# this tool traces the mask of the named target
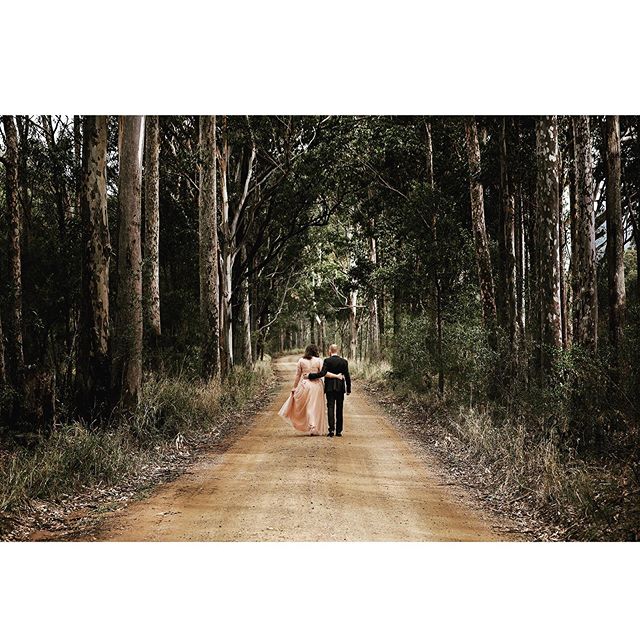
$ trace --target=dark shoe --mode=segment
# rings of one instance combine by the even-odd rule
[[[339,433],[334,434],[337,436],[335,437],[342,437],[342,433],[341,432]]]
[[[334,435],[334,433],[332,432],[328,432],[327,437],[333,437]]]

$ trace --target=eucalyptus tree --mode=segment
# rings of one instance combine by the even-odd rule
[[[19,199],[19,158],[18,135],[14,116],[4,115],[2,119],[6,146],[6,152],[2,160],[5,167],[5,188],[8,223],[8,279],[9,297],[8,332],[8,360],[10,379],[14,385],[19,386],[20,375],[24,367],[22,302],[22,257],[21,253],[22,231],[21,209]]]
[[[622,356],[622,346],[624,330],[626,299],[624,268],[624,228],[621,199],[621,175],[620,124],[618,116],[606,116],[606,222],[607,244],[606,249],[608,273],[609,309],[609,329],[614,358],[614,376],[619,377]]]
[[[471,116],[465,119],[465,127],[467,151],[469,168],[469,184],[471,204],[471,215],[481,300],[483,317],[489,343],[493,349],[497,349],[497,319],[494,284],[485,219],[483,187],[479,177],[481,166],[480,148],[475,117]]]
[[[251,316],[246,299],[251,287],[245,287],[245,281],[276,258],[295,237],[302,236],[312,227],[326,224],[329,215],[339,206],[341,198],[325,189],[334,159],[325,152],[333,138],[329,132],[331,119],[316,117],[223,117],[219,124],[218,149],[220,204],[219,236],[220,256],[220,316],[223,374],[234,364],[233,332],[234,324],[240,324],[245,346],[245,360],[249,360],[250,328],[246,326]],[[233,303],[236,296],[242,296],[240,319],[234,318]]]
[[[161,335],[159,246],[160,230],[159,187],[159,166],[160,156],[159,133],[159,116],[146,116],[145,121],[144,191],[144,251],[143,274],[143,301],[144,325],[153,354],[151,361],[154,367],[158,368],[160,363],[158,350]]]
[[[509,151],[507,141],[507,118],[503,116],[500,128],[500,182],[502,225],[501,232],[501,239],[504,255],[504,281],[505,289],[504,296],[506,311],[506,319],[509,339],[512,352],[516,349],[519,336],[519,328],[517,306],[516,218],[515,213],[515,198],[512,178],[509,169]]]
[[[219,251],[218,238],[216,143],[216,116],[201,116],[199,120],[199,197],[198,201],[199,217],[199,253],[200,299],[201,361],[202,374],[206,378],[212,378],[220,374],[220,324],[218,258]]]
[[[557,351],[562,347],[562,341],[560,321],[560,299],[558,261],[559,188],[558,143],[558,122],[556,116],[542,116],[537,119],[536,133],[537,159],[536,212],[538,233],[540,289],[540,311],[536,314],[541,324],[542,347],[541,352],[543,371],[549,374]]]
[[[144,116],[120,116],[120,171],[118,181],[119,238],[118,247],[118,278],[116,320],[113,339],[112,380],[115,402],[121,405],[123,409],[133,410],[139,402],[142,380],[142,339],[143,335],[142,294],[141,215],[141,200],[144,135]]]
[[[110,384],[110,352],[109,345],[110,335],[109,288],[111,248],[107,211],[107,116],[84,116],[82,137],[83,145],[81,204],[82,246],[82,282],[80,312],[80,335],[78,347],[76,385],[76,402],[81,413],[88,414],[108,405]]]
[[[574,328],[573,332],[576,343],[593,350],[597,349],[597,328],[598,318],[594,195],[593,161],[592,156],[592,142],[590,129],[589,116],[573,116],[576,193],[574,234],[572,238],[573,290],[573,318]]]

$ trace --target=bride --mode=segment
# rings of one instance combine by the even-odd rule
[[[325,435],[328,431],[328,425],[324,399],[324,386],[322,379],[310,380],[305,377],[310,373],[317,373],[321,371],[323,363],[319,356],[318,348],[312,344],[307,347],[303,357],[297,362],[297,371],[294,385],[288,398],[278,412],[280,416],[289,420],[294,428],[310,435]],[[327,372],[326,376],[332,378],[339,378],[343,376]]]

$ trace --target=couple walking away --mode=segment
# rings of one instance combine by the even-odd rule
[[[341,436],[343,429],[343,412],[344,396],[351,394],[351,382],[347,360],[339,356],[337,345],[333,344],[329,346],[329,357],[321,361],[318,349],[315,345],[310,345],[306,348],[304,356],[297,362],[297,371],[293,389],[278,414],[289,420],[295,429],[313,435]],[[324,407],[323,396],[326,396],[327,413]]]

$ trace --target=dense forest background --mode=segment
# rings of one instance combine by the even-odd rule
[[[444,423],[492,478],[494,491],[508,491],[564,524],[567,537],[633,539],[639,535],[638,395],[639,369],[640,118],[628,116],[457,117],[289,116],[3,116],[0,156],[0,386],[2,508],[8,513],[23,509],[33,498],[54,499],[78,486],[116,479],[159,443],[184,435],[196,423],[212,424],[224,407],[239,407],[268,381],[268,357],[316,342],[322,350],[335,341],[364,377],[414,402],[419,411]]]

